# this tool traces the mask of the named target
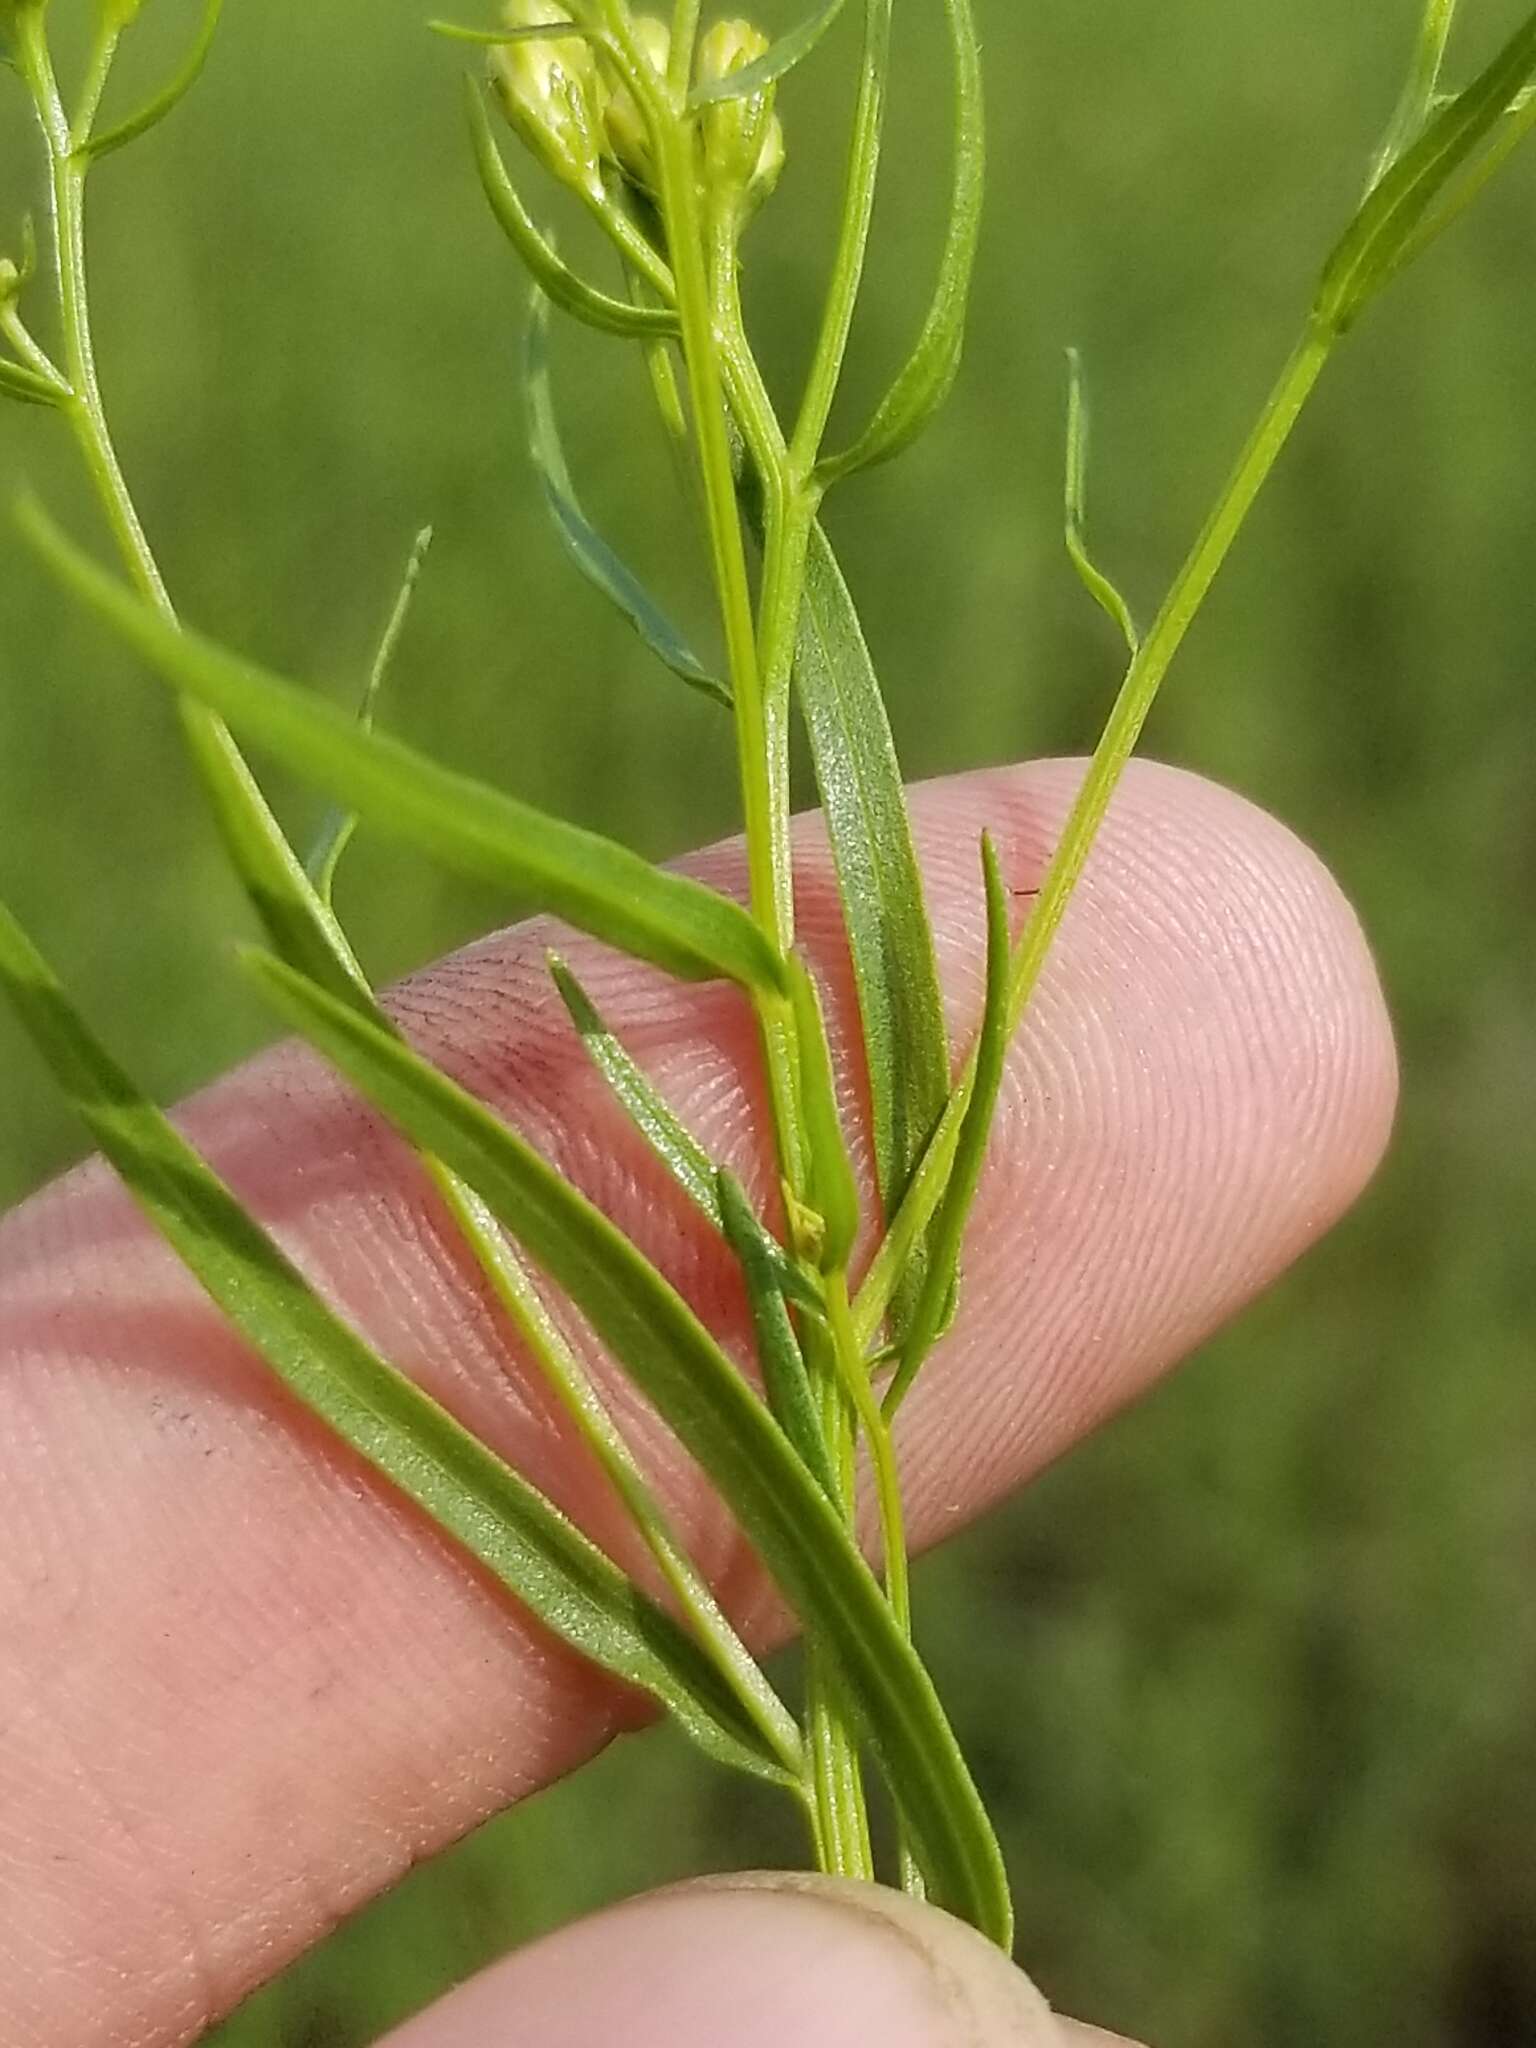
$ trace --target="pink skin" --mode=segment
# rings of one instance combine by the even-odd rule
[[[406,1870],[490,1814],[585,1760],[646,1710],[553,1643],[418,1516],[302,1415],[231,1339],[101,1168],[89,1165],[0,1223],[0,2041],[21,2048],[175,2048]],[[1284,1270],[1360,1193],[1387,1143],[1397,1086],[1391,1038],[1370,958],[1349,908],[1312,856],[1264,814],[1196,778],[1145,765],[1129,777],[1015,1052],[974,1229],[962,1320],[911,1400],[900,1439],[916,1539],[933,1542],[1021,1483],[1138,1393]],[[400,2037],[400,2048],[479,2042],[723,2044],[1107,2039],[1045,2018],[1028,1987],[940,1918],[892,1903],[897,1935],[839,1893],[743,1889],[661,1895],[538,1945],[453,2001]],[[285,1046],[195,1100],[184,1122],[211,1159],[370,1336],[627,1558],[631,1552],[597,1481],[477,1290],[404,1150],[306,1054]],[[731,1344],[743,1350],[742,1305],[725,1261],[604,1097],[546,980],[543,949],[557,940],[616,1027],[714,1151],[765,1191],[752,1030],[730,989],[681,987],[538,923],[483,942],[398,990],[395,1009],[417,1042],[506,1113],[631,1231]],[[1049,762],[925,787],[914,798],[953,1025],[964,1034],[977,1014],[982,923],[976,837],[990,826],[1014,886],[1032,888],[1080,769]],[[619,1412],[730,1608],[758,1641],[780,1632],[777,1603],[696,1471],[610,1374]],[[820,827],[804,820],[798,838],[805,941],[828,985],[852,1118],[863,1119],[849,974]],[[694,871],[739,887],[740,851],[700,855]]]

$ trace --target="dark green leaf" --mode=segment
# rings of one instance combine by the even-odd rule
[[[1009,1042],[1011,943],[1008,896],[992,841],[985,836],[982,843],[988,934],[986,995],[967,1105],[960,1129],[954,1163],[929,1241],[929,1257],[921,1289],[903,1345],[901,1363],[886,1397],[887,1413],[895,1412],[954,1313],[965,1235],[993,1127]]]
[[[1006,1883],[995,1839],[924,1666],[898,1629],[876,1581],[824,1492],[783,1432],[688,1306],[624,1236],[504,1123],[395,1039],[273,960],[255,957],[251,969],[282,1013],[345,1072],[410,1139],[475,1188],[529,1255],[568,1296],[718,1489],[804,1625],[835,1659],[851,1704],[917,1845],[935,1900],[1007,1945],[1012,1927]]]
[[[729,685],[707,671],[643,586],[583,514],[570,477],[555,412],[549,366],[549,301],[541,288],[534,289],[526,337],[524,376],[529,448],[555,526],[581,575],[622,614],[653,654],[678,678],[728,708],[733,701]]]
[[[740,906],[688,878],[655,868],[622,846],[549,816],[472,779],[442,768],[385,735],[364,732],[340,709],[177,627],[88,560],[33,506],[20,515],[23,529],[53,571],[170,682],[249,733],[258,744],[378,827],[422,847],[459,873],[526,896],[611,944],[688,979],[728,978],[757,990],[783,990],[785,970],[759,928]]]
[[[565,962],[551,954],[548,965],[558,991],[590,1058],[635,1126],[687,1194],[716,1228],[725,1231],[725,1220],[718,1197],[718,1171],[714,1161],[673,1110],[601,1016],[584,988]],[[789,1257],[753,1211],[756,1239],[755,1257],[774,1272],[776,1286],[787,1299],[817,1315],[824,1314],[825,1303],[813,1283]]]
[[[10,912],[0,903],[0,986],[48,1067],[143,1211],[225,1316],[305,1405],[478,1559],[545,1624],[601,1667],[654,1695],[716,1758],[783,1783],[783,1770],[699,1649],[547,1501],[404,1376],[385,1363],[320,1300],[294,1266],[173,1127],[96,1043]]]
[[[372,665],[359,708],[358,722],[364,730],[373,728],[378,701],[400,643],[433,534],[429,526],[417,535]],[[319,897],[328,907],[332,904],[335,876],[340,862],[357,828],[356,814],[333,806],[323,823],[306,868]]]
[[[588,1054],[635,1125],[684,1190],[718,1227],[721,1221],[716,1190],[716,1166],[704,1148],[681,1121],[603,1019],[576,976],[559,956],[549,955],[548,966],[557,989]]]
[[[812,53],[841,12],[847,0],[824,0],[809,17],[777,39],[761,58],[695,88],[688,99],[691,112],[716,103],[757,96],[774,85]]]
[[[955,159],[949,223],[936,287],[919,340],[864,433],[851,448],[818,464],[818,475],[825,486],[900,454],[922,433],[950,395],[961,365],[982,217],[986,177],[985,109],[981,57],[971,0],[944,0],[954,61],[955,93]]]
[[[795,674],[840,887],[863,1026],[878,1182],[887,1217],[894,1215],[925,1146],[944,1110],[950,1091],[949,1053],[933,946],[899,765],[877,679],[846,584],[820,528],[812,534]]]

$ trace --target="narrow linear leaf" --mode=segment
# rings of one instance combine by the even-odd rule
[[[709,1221],[726,1235],[726,1219],[719,1199],[717,1166],[601,1016],[585,989],[567,964],[553,953],[548,959],[551,976],[589,1057],[642,1137]],[[789,1300],[819,1317],[825,1314],[825,1302],[819,1292],[752,1210],[757,1260],[773,1272],[776,1288]]]
[[[820,1423],[809,1374],[784,1297],[777,1262],[766,1256],[763,1229],[740,1182],[724,1168],[717,1175],[718,1200],[724,1232],[743,1270],[759,1363],[770,1409],[804,1463],[821,1484],[829,1499],[836,1502],[840,1491]]]
[[[342,710],[169,622],[75,548],[34,505],[18,514],[22,529],[53,572],[169,682],[250,734],[260,746],[380,828],[420,846],[460,874],[525,895],[595,936],[685,979],[729,978],[750,989],[783,992],[785,970],[759,928],[739,905],[689,878],[655,868],[625,847],[551,817],[475,780],[443,768],[387,736],[361,731]]]
[[[756,96],[777,83],[812,53],[844,8],[847,0],[825,0],[815,11],[794,28],[785,32],[759,59],[721,77],[695,87],[688,99],[690,112],[723,102]]]
[[[1086,536],[1088,467],[1091,421],[1079,350],[1068,349],[1069,381],[1065,508],[1065,535],[1067,551],[1078,576],[1091,598],[1119,628],[1133,662],[1140,648],[1140,636],[1128,603],[1111,580],[1095,565],[1088,548]]]
[[[532,296],[525,343],[524,380],[529,450],[555,527],[582,577],[615,607],[664,666],[688,685],[729,708],[733,700],[729,685],[707,671],[634,574],[584,516],[572,484],[555,412],[549,362],[549,298],[537,286]]]
[[[869,1082],[877,1179],[887,1218],[895,1214],[914,1169],[945,1108],[950,1092],[949,1050],[933,943],[900,770],[880,688],[846,583],[820,527],[812,535],[795,676],[836,868],[858,994]]]
[[[1011,953],[1008,894],[990,836],[982,840],[982,860],[987,906],[987,965],[986,994],[968,1102],[961,1125],[954,1163],[929,1241],[929,1259],[899,1366],[885,1399],[887,1415],[895,1413],[952,1317],[959,1287],[964,1240],[992,1132],[1010,1037],[1009,1005]]]
[[[559,956],[551,954],[547,962],[552,979],[588,1054],[638,1130],[699,1208],[718,1226],[721,1217],[716,1188],[716,1166],[704,1148],[681,1121],[604,1020],[575,974]]]
[[[546,1625],[603,1669],[653,1694],[715,1758],[782,1783],[784,1771],[694,1643],[548,1502],[408,1379],[389,1366],[332,1312],[207,1165],[96,1042],[12,914],[0,903],[0,986],[41,1057],[144,1213],[224,1315],[304,1405],[450,1534]]]
[[[465,78],[466,107],[477,168],[493,216],[535,282],[552,302],[589,327],[618,336],[652,341],[668,339],[680,332],[677,314],[669,308],[642,305],[610,295],[585,281],[565,263],[528,211],[508,171],[496,141],[483,92],[473,79]]]
[[[1536,76],[1536,13],[1532,13],[1507,41],[1478,78],[1444,108],[1376,185],[1326,264],[1313,315],[1325,332],[1343,334],[1400,267],[1404,249],[1411,243],[1422,249],[1417,232],[1452,180],[1469,165],[1476,152],[1505,119],[1512,104]]]
[[[420,578],[434,535],[429,526],[417,535],[375,655],[357,715],[361,729],[372,730],[380,697],[402,638]],[[318,895],[329,908],[332,902],[336,872],[358,825],[356,814],[334,806],[324,821],[306,868]]]
[[[814,1638],[835,1660],[863,1733],[886,1774],[938,1902],[1007,1945],[1012,1929],[1006,1882],[996,1841],[925,1668],[896,1626],[878,1584],[828,1499],[780,1427],[683,1300],[614,1226],[481,1104],[395,1039],[277,962],[254,956],[247,965],[280,1012],[337,1065],[405,1135],[474,1187],[528,1254],[569,1297],[730,1505],[743,1531]]]
[[[828,1274],[845,1272],[858,1235],[860,1212],[858,1191],[839,1114],[834,1073],[822,1006],[816,985],[803,959],[796,953],[789,962],[790,1000],[795,1023],[799,1076],[799,1105],[811,1171],[809,1194],[819,1217],[821,1270]]]
[[[96,162],[158,127],[178,106],[200,79],[210,56],[220,22],[223,0],[206,0],[200,26],[187,58],[162,91],[137,113],[100,134],[92,134],[80,153],[90,162]]]
[[[947,400],[957,379],[964,348],[970,297],[982,221],[986,179],[986,135],[982,61],[971,0],[944,0],[953,56],[955,85],[955,158],[949,222],[935,292],[917,343],[862,436],[849,449],[818,464],[817,476],[826,487],[859,471],[895,458],[918,438]]]

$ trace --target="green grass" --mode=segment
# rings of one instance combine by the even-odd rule
[[[1407,1104],[1392,1166],[1341,1235],[1173,1385],[916,1578],[926,1646],[997,1811],[1017,1883],[1023,1949],[1058,2002],[1182,2048],[1500,2048],[1536,2033],[1536,1735],[1533,1269],[1526,1240],[1536,1189],[1536,853],[1529,595],[1533,165],[1524,166],[1370,321],[1342,357],[1168,689],[1151,748],[1236,784],[1293,822],[1331,862],[1365,915],[1402,1030]],[[232,13],[207,82],[160,138],[100,173],[97,288],[110,403],[169,576],[191,619],[352,699],[405,547],[427,518],[439,535],[383,721],[528,798],[664,854],[735,822],[724,725],[665,679],[566,568],[523,455],[515,384],[523,288],[480,201],[459,131],[454,56],[420,35],[413,7],[270,0]],[[854,485],[833,515],[914,775],[1092,742],[1118,669],[1113,633],[1076,587],[1059,544],[1065,345],[1082,347],[1096,392],[1095,547],[1148,615],[1272,375],[1398,85],[1413,6],[1341,11],[1333,0],[979,4],[991,70],[996,176],[969,364],[943,429],[904,465]],[[169,1096],[256,1044],[264,1026],[222,949],[246,925],[181,758],[171,716],[11,550],[0,582],[0,872],[128,1063]],[[221,2048],[319,2048],[364,2041],[474,1963],[602,1898],[678,1872],[793,1853],[773,1813],[662,1738],[646,1737],[423,1874],[221,2033]],[[342,886],[368,964],[385,976],[482,927],[498,909],[365,836]],[[671,570],[663,459],[610,460],[632,393],[603,384],[568,436],[587,509],[626,535],[707,656],[708,614]],[[73,1154],[75,1133],[0,1020],[0,1200],[19,1196]],[[777,244],[769,217],[753,265],[771,365],[790,366],[815,285],[815,251]],[[817,189],[850,22],[785,99],[791,182]],[[884,233],[923,259],[942,214],[921,139],[893,152]],[[0,417],[0,491],[26,476],[85,522],[45,418]],[[907,337],[901,265],[886,254],[859,338],[872,392]],[[19,98],[0,99],[0,224],[23,196]],[[943,123],[922,101],[924,30],[913,37],[894,116],[910,137]],[[146,15],[151,43],[187,16],[167,1]],[[560,331],[568,372],[598,344]],[[1488,41],[1517,10],[1487,1]]]

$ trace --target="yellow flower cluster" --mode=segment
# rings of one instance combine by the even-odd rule
[[[523,39],[499,46],[492,61],[493,83],[507,117],[536,158],[561,182],[601,203],[609,174],[616,172],[638,191],[654,197],[655,173],[650,125],[633,89],[561,6],[542,0],[507,0],[502,13],[509,30],[571,23],[572,34]],[[771,84],[755,94],[707,99],[696,116],[699,181],[708,202],[740,225],[771,195],[784,164],[784,139]],[[694,69],[694,88],[706,90],[760,59],[770,47],[766,35],[745,20],[715,23],[700,39]],[[641,14],[630,23],[633,49],[664,92],[671,56],[670,28],[654,16]]]

